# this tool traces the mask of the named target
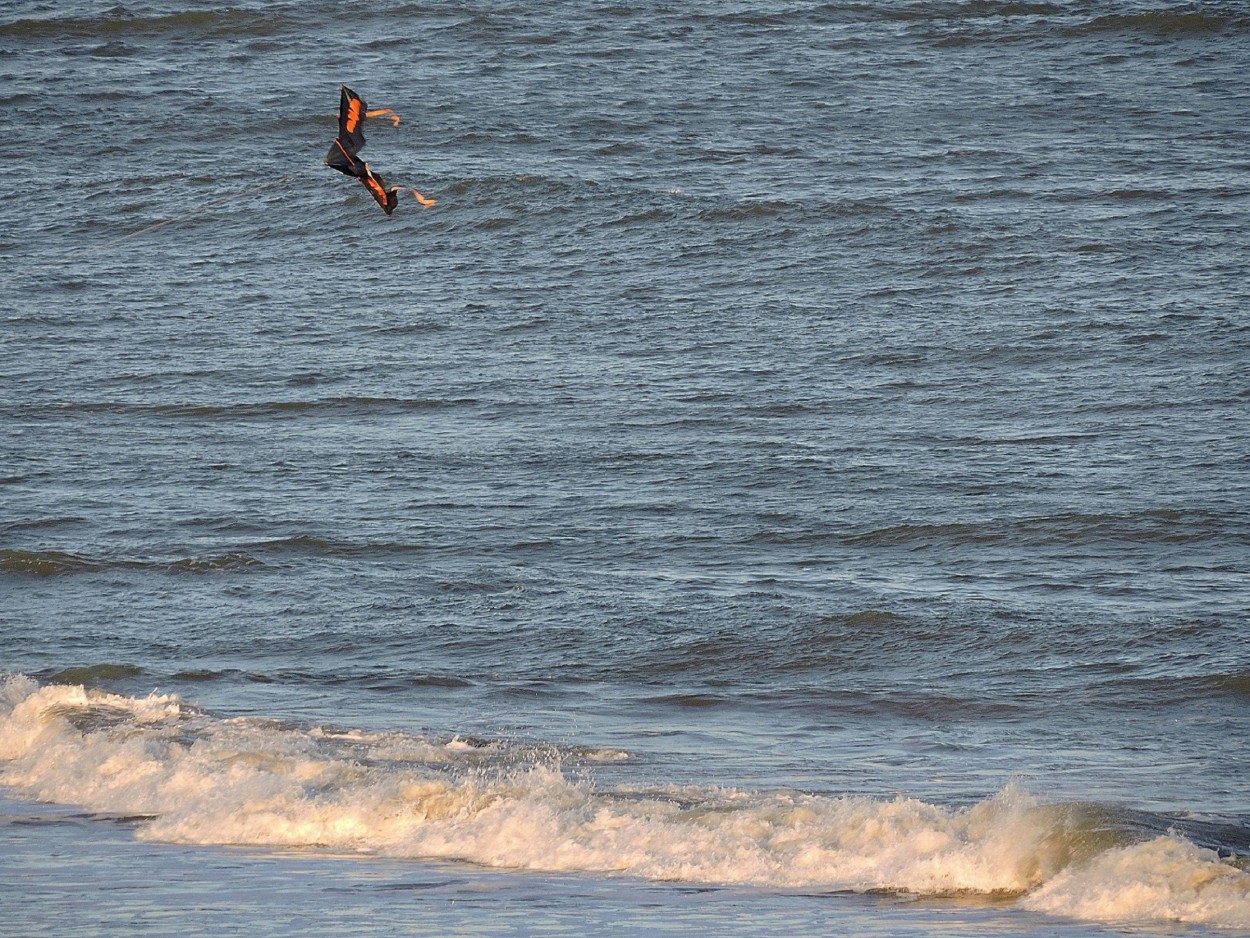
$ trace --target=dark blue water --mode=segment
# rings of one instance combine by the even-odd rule
[[[106,901],[116,935],[144,910],[107,890],[116,869],[137,869],[160,910],[195,907],[199,889],[226,891],[239,918],[264,934],[309,933],[298,909],[323,908],[321,934],[380,929],[489,893],[475,913],[437,918],[444,933],[514,933],[516,907],[554,910],[534,931],[606,922],[649,935],[678,920],[723,934],[1051,932],[1063,928],[1250,929],[1247,702],[1250,698],[1247,322],[1250,14],[1241,3],[873,3],[512,5],[251,3],[224,10],[164,1],[126,6],[0,2],[0,98],[16,153],[6,165],[0,345],[0,752],[7,846],[27,929],[69,933]],[[385,178],[438,199],[384,216],[361,186],[323,167],[342,81],[403,121],[367,121],[365,156]],[[239,881],[270,876],[289,915],[263,916]],[[67,839],[80,845],[73,890],[43,886]],[[163,882],[160,857],[222,871]],[[413,877],[397,907],[376,879]]]

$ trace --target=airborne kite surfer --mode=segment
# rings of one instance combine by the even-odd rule
[[[358,178],[370,192],[388,216],[392,213],[398,202],[398,192],[406,187],[387,187],[379,175],[372,170],[368,163],[358,159],[357,153],[366,145],[362,127],[365,118],[386,116],[398,127],[400,117],[388,109],[368,110],[366,103],[354,92],[343,84],[341,91],[339,130],[323,163],[345,174]],[[425,197],[415,189],[408,188],[422,205],[430,206],[436,204],[435,200]]]

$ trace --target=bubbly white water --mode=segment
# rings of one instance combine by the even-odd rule
[[[831,890],[891,890],[925,895],[994,894],[1017,896],[1028,909],[1098,921],[1174,921],[1250,927],[1250,877],[1215,854],[1173,835],[1110,848],[1063,805],[1045,805],[1014,785],[969,808],[949,808],[910,798],[881,799],[704,787],[600,788],[590,766],[628,756],[622,752],[528,752],[508,743],[435,739],[403,732],[363,732],[301,727],[252,718],[216,719],[171,694],[134,698],[72,686],[43,686],[22,675],[4,681],[0,746],[3,783],[22,797],[87,807],[95,812],[146,817],[140,838],[176,843],[327,848],[380,856],[453,859],[502,868],[616,874],[653,880]],[[582,763],[576,771],[562,766],[565,757]]]

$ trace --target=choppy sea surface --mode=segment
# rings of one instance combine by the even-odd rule
[[[923,0],[522,3],[0,0],[0,101],[9,145],[0,227],[0,898],[6,934],[493,935],[504,934],[935,935],[1250,934],[1250,7],[1238,2]],[[367,121],[365,157],[385,178],[438,199],[384,216],[362,187],[320,165],[334,132],[340,82],[402,119]]]

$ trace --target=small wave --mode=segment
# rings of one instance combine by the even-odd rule
[[[245,553],[235,552],[204,558],[183,558],[170,561],[147,560],[107,559],[92,558],[56,550],[22,550],[0,549],[0,572],[47,577],[107,571],[142,571],[175,574],[184,573],[201,574],[265,567],[262,561]]]
[[[492,198],[510,194],[523,195],[527,198],[532,198],[535,192],[544,192],[574,195],[583,193],[586,185],[536,174],[521,173],[512,175],[473,177],[456,181],[447,188],[455,195],[475,195],[478,201],[488,201]]]
[[[399,556],[420,553],[424,549],[421,545],[401,542],[363,542],[301,534],[288,537],[254,542],[246,545],[248,550],[265,555],[301,555],[315,557],[336,557],[347,558]]]
[[[72,402],[40,406],[37,410],[42,413],[66,413],[107,414],[199,419],[336,414],[397,413],[476,404],[474,399],[451,399],[401,398],[359,396],[344,396],[307,400],[291,400],[215,403],[159,403],[107,401],[97,402]],[[37,408],[22,407],[16,409],[28,414]]]
[[[644,703],[678,707],[685,709],[704,709],[713,708],[725,705],[727,702],[725,698],[714,694],[696,694],[685,693],[664,695],[643,699]]]
[[[1224,33],[1242,33],[1250,30],[1250,17],[1243,12],[1228,8],[1197,9],[1194,4],[1178,9],[1106,14],[1087,19],[1082,11],[1055,4],[982,0],[978,2],[935,2],[879,7],[882,19],[910,24],[938,48],[959,48],[987,44],[997,45],[1058,38],[1076,40],[1115,34],[1140,37],[1149,43],[1176,39],[1201,38]]]
[[[742,221],[771,218],[784,215],[794,207],[789,203],[782,201],[761,200],[763,201],[745,201],[734,205],[709,208],[701,211],[699,217],[706,221]]]
[[[224,8],[216,10],[191,10],[147,16],[133,15],[119,7],[99,16],[76,17],[24,18],[0,25],[0,36],[12,38],[78,38],[97,39],[103,36],[188,35],[208,36],[213,38],[263,36],[282,31],[286,20],[271,14],[235,8]]]
[[[1094,515],[1077,513],[1016,519],[990,519],[980,522],[937,524],[922,523],[902,524],[845,536],[843,541],[851,546],[924,548],[984,544],[1009,543],[1037,546],[1106,543],[1188,543],[1229,540],[1245,541],[1248,535],[1228,526],[1226,519],[1203,512],[1181,512],[1168,509],[1159,509],[1124,515]]]
[[[209,682],[217,680],[228,672],[205,669],[192,669],[194,670],[179,671],[173,675],[173,680],[177,681],[192,682]]]
[[[1219,675],[1209,679],[1217,691],[1236,696],[1250,698],[1250,671],[1230,674]]]
[[[62,685],[83,685],[90,686],[106,682],[125,680],[139,676],[144,672],[141,667],[125,664],[99,664],[95,665],[66,669],[52,674],[48,679],[48,683]]]
[[[1002,525],[995,522],[978,524],[963,523],[941,524],[912,524],[896,525],[852,535],[844,539],[845,543],[852,546],[883,547],[900,547],[905,546],[915,549],[940,545],[997,543],[1005,540],[1006,534]]]
[[[1186,8],[1188,9],[1144,11],[1137,13],[1112,14],[1099,17],[1084,23],[1063,29],[1065,35],[1077,37],[1114,32],[1134,32],[1162,38],[1181,38],[1191,36],[1202,36],[1228,31],[1242,32],[1250,29],[1250,16],[1228,10]]]
[[[28,531],[42,531],[67,526],[73,526],[83,523],[84,518],[73,516],[65,517],[49,517],[26,521],[16,521],[0,524],[0,532],[5,534]]]
[[[472,687],[474,682],[453,675],[435,674],[427,674],[414,677],[408,682],[411,687],[433,687],[449,689],[462,689]]]
[[[670,209],[664,208],[652,208],[630,212],[604,222],[604,227],[627,227],[671,220],[675,217],[675,213]]]
[[[878,15],[886,19],[904,21],[929,20],[957,20],[1028,16],[1047,16],[1065,13],[1065,7],[1053,3],[1023,2],[1019,0],[973,0],[969,2],[952,2],[948,0],[905,4],[883,4],[876,8]]]
[[[165,565],[164,569],[171,573],[194,573],[198,574],[245,569],[266,566],[262,561],[245,553],[233,552],[208,558],[185,558]]]
[[[82,572],[90,572],[102,569],[103,564],[71,553],[47,550],[43,551],[33,551],[2,549],[0,553],[0,572],[16,573],[37,576],[52,576],[69,573]]]
[[[1154,706],[1163,701],[1173,703],[1193,701],[1206,701],[1224,696],[1250,699],[1250,671],[1180,676],[1172,674],[1164,676],[1140,676],[1131,674],[1107,681],[1105,686],[1114,692],[1118,701],[1126,707]]]
[[[63,50],[63,54],[69,56],[84,56],[104,58],[122,58],[135,55],[139,50],[120,41],[112,40],[101,45],[84,48],[74,47]]]

